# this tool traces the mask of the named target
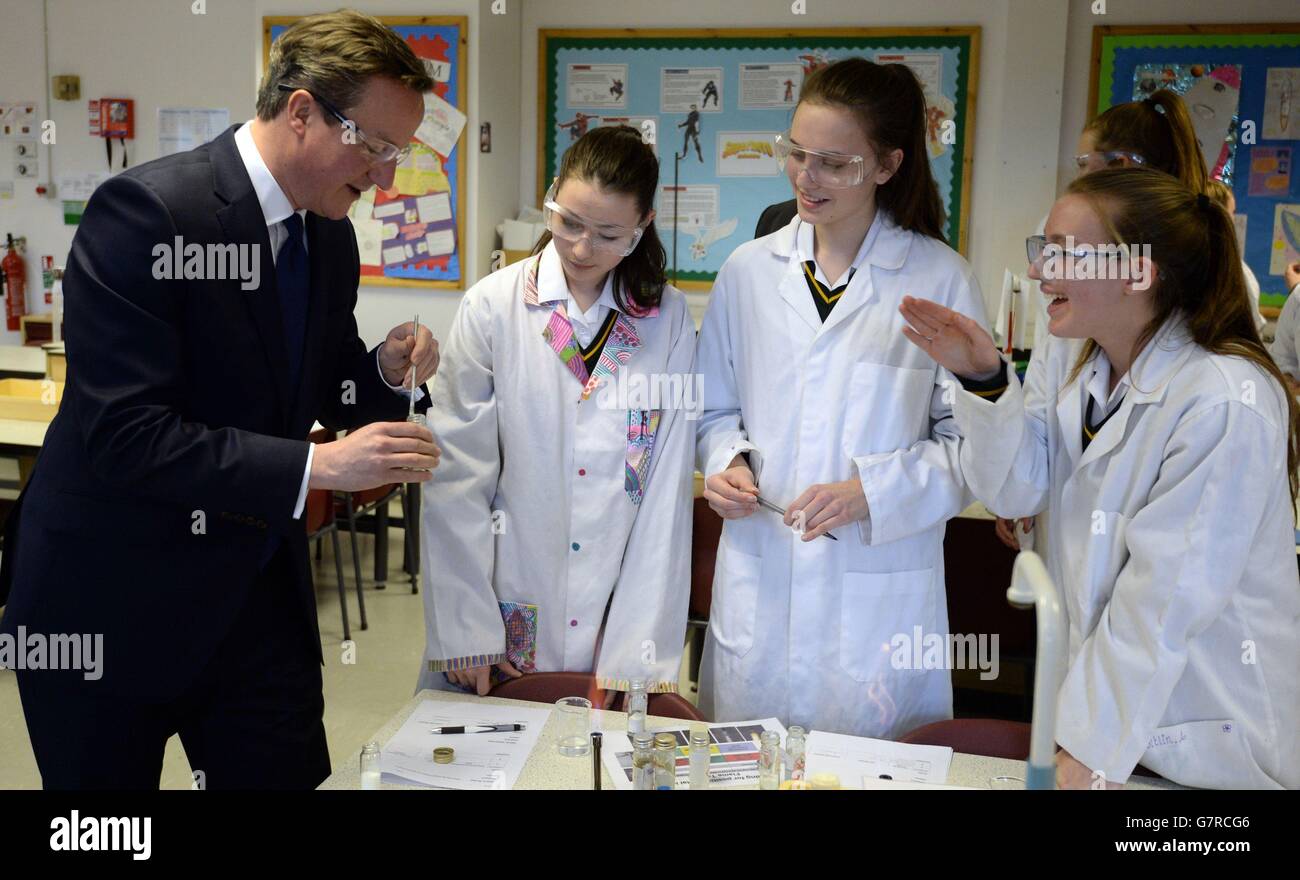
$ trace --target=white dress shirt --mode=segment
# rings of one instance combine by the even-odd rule
[[[278,260],[278,253],[289,235],[284,223],[292,213],[297,213],[304,223],[303,248],[307,249],[305,209],[294,210],[293,206],[267,167],[253,139],[250,120],[235,132],[235,143],[255,191],[267,225],[273,263]],[[304,508],[314,454],[314,444],[310,444],[302,481],[293,513],[295,519],[300,518]],[[377,352],[376,364],[381,380],[396,393],[408,395],[412,393],[407,389],[388,383],[379,364]],[[423,393],[416,388],[416,400],[422,399]]]

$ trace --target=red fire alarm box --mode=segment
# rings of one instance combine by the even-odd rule
[[[121,98],[100,98],[99,103],[99,119],[98,132],[93,132],[104,138],[134,139],[134,100]]]

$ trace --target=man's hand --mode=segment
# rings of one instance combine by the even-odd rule
[[[1089,768],[1072,756],[1068,751],[1061,749],[1055,755],[1056,771],[1056,784],[1058,789],[1069,790],[1085,790],[1094,788],[1108,790],[1122,789],[1123,785],[1104,780],[1103,776],[1096,774]],[[1105,785],[1099,786],[1094,783],[1103,781]]]
[[[441,452],[427,427],[405,422],[376,422],[364,426],[333,442],[317,444],[312,459],[309,489],[324,489],[346,491],[362,491],[393,483],[419,483],[431,479],[431,472],[438,464]]]
[[[486,696],[492,687],[490,677],[491,667],[486,665],[457,670],[447,671],[447,677],[452,683],[462,687],[473,689],[478,696]],[[518,670],[507,660],[503,660],[495,666],[512,679],[522,677],[523,673]]]
[[[419,386],[435,374],[439,361],[438,344],[427,327],[418,324],[418,333],[412,333],[412,323],[408,322],[394,327],[388,334],[379,351],[379,364],[385,379],[390,385],[411,388]],[[409,384],[408,372],[413,363],[415,368],[414,385]]]

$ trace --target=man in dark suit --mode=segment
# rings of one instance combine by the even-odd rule
[[[0,603],[10,593],[0,631],[20,643],[74,633],[103,637],[94,670],[18,667],[18,686],[43,784],[51,788],[157,788],[166,738],[178,732],[199,785],[209,788],[313,788],[331,771],[322,722],[321,650],[302,514],[307,489],[353,490],[428,479],[439,454],[427,429],[404,422],[410,393],[436,370],[437,346],[426,327],[396,326],[378,348],[366,351],[353,316],[359,280],[359,251],[345,212],[365,188],[391,186],[399,156],[423,117],[423,93],[433,86],[423,65],[401,38],[367,15],[334,13],[304,19],[279,37],[258,94],[257,118],[190,152],[163,158],[109,179],[90,200],[71,248],[65,278],[68,383],[31,478],[8,525],[0,583]],[[304,440],[314,421],[350,432],[343,440],[314,446]]]
[[[792,199],[788,201],[771,205],[764,209],[756,226],[754,237],[759,238],[776,231],[789,224],[790,220],[797,214],[797,200]]]

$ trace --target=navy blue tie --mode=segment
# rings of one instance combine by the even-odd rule
[[[287,403],[290,412],[297,393],[301,370],[309,304],[310,272],[307,252],[303,240],[303,221],[299,214],[293,213],[281,223],[289,234],[279,251],[276,263],[277,286],[289,365],[289,387],[290,399]]]

